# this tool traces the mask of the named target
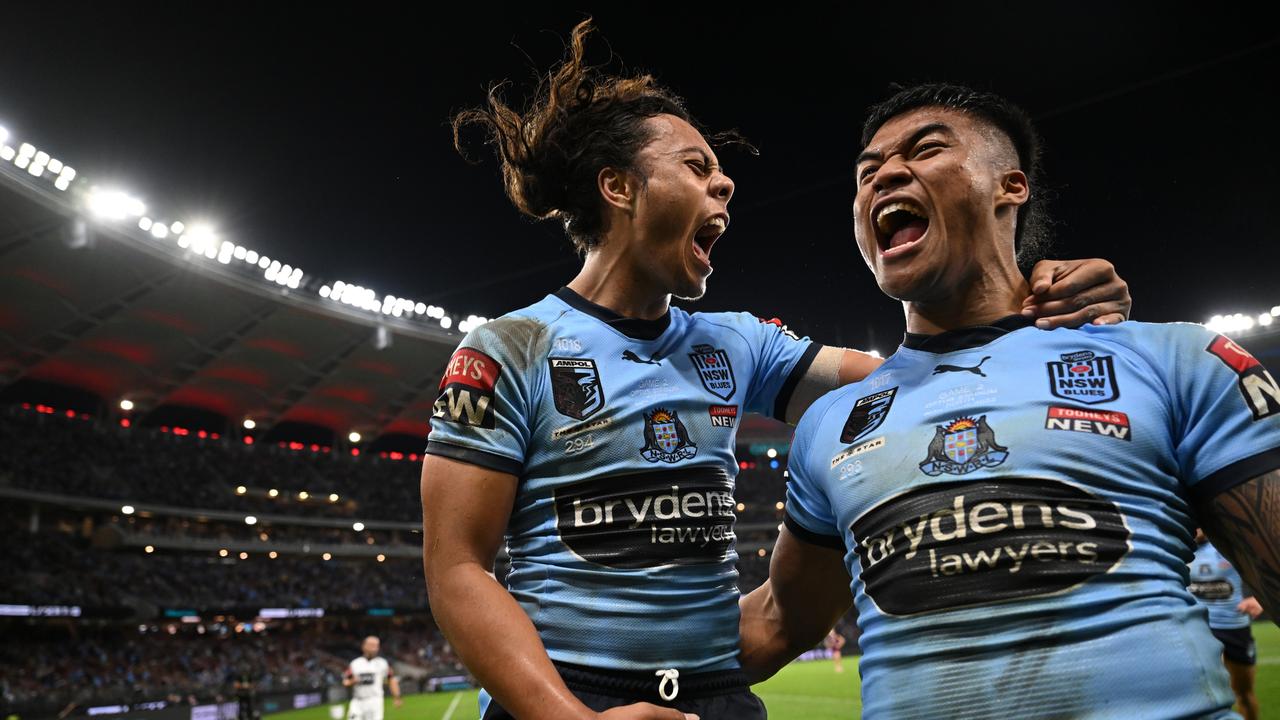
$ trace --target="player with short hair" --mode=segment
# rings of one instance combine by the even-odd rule
[[[854,599],[859,614],[863,713],[875,718],[1228,718],[1233,698],[1216,641],[1186,587],[1194,529],[1200,523],[1270,608],[1280,601],[1280,386],[1241,346],[1198,325],[1134,323],[1037,332],[1018,312],[1027,285],[1013,258],[1019,211],[1036,188],[1037,137],[1026,114],[1003,98],[957,86],[925,85],[903,90],[872,110],[857,163],[854,237],[883,292],[903,301],[908,330],[901,348],[866,379],[828,394],[808,408],[793,440],[785,521],[771,561],[769,580],[742,600],[742,663],[753,681],[767,676],[822,638]],[[981,364],[983,378],[966,372]]]
[[[1197,527],[1195,555],[1189,564],[1191,581],[1189,588],[1192,594],[1207,610],[1210,630],[1223,646],[1223,659],[1236,700],[1236,707],[1247,720],[1257,720],[1260,716],[1259,703],[1254,689],[1256,674],[1256,646],[1251,629],[1252,622],[1261,615],[1263,609],[1254,596],[1244,596],[1242,579],[1228,559],[1210,542],[1202,530]]]
[[[558,220],[585,257],[582,269],[565,288],[470,332],[444,370],[423,466],[424,569],[433,611],[442,630],[485,689],[481,696],[483,718],[680,718],[687,714],[743,720],[765,716],[738,666],[734,480],[736,424],[750,411],[794,422],[811,401],[830,388],[863,376],[881,362],[865,354],[819,345],[746,313],[689,313],[670,305],[671,297],[696,298],[704,293],[712,247],[728,225],[733,184],[680,100],[648,76],[616,77],[594,72],[582,59],[589,23],[573,31],[569,59],[545,78],[531,107],[522,114],[491,92],[487,107],[457,115],[454,140],[472,122],[485,130],[500,159],[507,193],[522,214]],[[1038,310],[1076,323],[1127,308],[1127,294],[1108,263],[1043,264]],[[489,574],[505,535],[512,561],[506,589]],[[1099,305],[1077,312],[1076,300],[1048,300],[1080,291]]]
[[[389,686],[393,697],[395,706],[399,707],[403,704],[398,678],[390,664],[385,658],[379,656],[380,646],[380,638],[371,635],[365,638],[362,644],[362,654],[351,662],[344,672],[343,686],[352,688],[352,695],[347,714],[347,720],[382,720],[384,712],[384,684]]]
[[[842,660],[842,650],[846,643],[844,636],[837,631],[834,627],[829,633],[824,642],[827,648],[830,650],[833,663],[834,672],[843,674],[844,670]]]

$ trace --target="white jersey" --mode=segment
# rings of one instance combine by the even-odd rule
[[[362,655],[351,661],[347,671],[356,681],[352,688],[352,699],[357,700],[375,699],[380,700],[384,697],[383,685],[393,673],[388,662],[383,657],[367,658]]]

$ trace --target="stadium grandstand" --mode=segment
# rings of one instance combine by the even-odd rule
[[[0,476],[0,531],[9,550],[0,570],[0,715],[32,718],[101,715],[163,719],[227,715],[237,673],[252,672],[259,712],[345,699],[340,674],[362,636],[380,633],[408,692],[465,686],[470,680],[431,621],[421,570],[419,463],[440,376],[462,333],[485,320],[315,276],[191,223],[171,219],[117,189],[102,189],[60,159],[0,130]],[[752,417],[741,424],[737,533],[744,590],[761,583],[782,512],[789,431],[771,421]]]

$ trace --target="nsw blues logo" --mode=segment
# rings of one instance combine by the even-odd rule
[[[944,425],[937,426],[934,438],[930,443],[927,458],[918,465],[926,475],[937,476],[942,474],[963,475],[982,468],[994,467],[1003,463],[1008,457],[1008,448],[998,444],[993,431],[983,415],[976,420],[970,417],[962,417]]]
[[[662,408],[656,408],[644,414],[644,434],[645,444],[640,453],[643,458],[652,463],[662,462],[674,463],[680,460],[693,458],[697,453],[698,447],[690,440],[686,429],[675,411]]]
[[[1117,400],[1120,394],[1117,383],[1112,356],[1096,356],[1092,351],[1081,351],[1060,355],[1060,361],[1047,362],[1051,394],[1063,399],[1086,404],[1097,404]]]
[[[716,349],[709,345],[700,344],[694,346],[690,357],[701,381],[705,389],[722,400],[727,401],[736,393],[736,383],[729,357],[724,349]]]

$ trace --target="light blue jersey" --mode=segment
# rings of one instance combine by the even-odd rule
[[[1210,628],[1216,630],[1226,630],[1250,627],[1252,621],[1249,615],[1237,609],[1243,598],[1243,580],[1232,564],[1210,543],[1206,542],[1199,545],[1190,564],[1190,592],[1208,609],[1208,620]]]
[[[1126,323],[1115,326],[1039,331],[1016,316],[990,326],[908,338],[903,347],[865,381],[831,392],[813,405],[799,424],[792,448],[786,522],[794,535],[844,550],[861,627],[864,716],[874,718],[1236,718],[1220,650],[1187,586],[1194,527],[1193,507],[1217,493],[1280,467],[1280,389],[1262,366],[1238,345],[1197,325]]]
[[[623,318],[563,288],[539,302],[478,327],[465,338],[446,369],[426,452],[512,474],[520,479],[507,533],[511,565],[507,587],[532,620],[552,660],[603,669],[705,671],[737,667],[739,617],[734,527],[735,435],[746,411],[781,416],[820,346],[746,313],[687,313],[677,307],[655,322]]]

